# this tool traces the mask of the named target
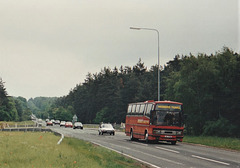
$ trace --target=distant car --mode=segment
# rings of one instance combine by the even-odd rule
[[[102,124],[99,126],[98,133],[99,131],[99,135],[104,135],[102,134],[107,133],[111,135],[115,135],[115,130],[111,124]]]
[[[42,119],[38,119],[37,122],[37,126],[41,127],[42,125]]]
[[[73,126],[72,122],[66,122],[65,124],[65,128],[70,127],[72,128]]]
[[[55,125],[60,125],[60,121],[59,120],[55,120]]]
[[[78,129],[83,129],[83,124],[80,122],[75,122],[73,126],[73,129],[80,128]]]
[[[50,121],[47,121],[46,125],[49,126],[53,126],[53,122],[49,120]]]
[[[55,120],[53,119],[51,119],[52,123],[55,124]]]
[[[61,121],[60,123],[60,127],[65,126],[66,121],[65,123],[65,121]]]

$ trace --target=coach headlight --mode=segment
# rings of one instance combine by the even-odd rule
[[[176,131],[176,135],[182,135],[182,131]]]
[[[156,134],[163,134],[165,132],[161,130],[153,130],[153,133]]]
[[[160,134],[165,134],[165,132],[166,131],[162,130],[161,129]]]

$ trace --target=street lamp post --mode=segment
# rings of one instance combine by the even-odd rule
[[[158,101],[160,101],[160,60],[159,45],[159,31],[157,29],[147,28],[142,28],[134,27],[130,27],[130,29],[137,30],[148,30],[157,32],[158,42]]]

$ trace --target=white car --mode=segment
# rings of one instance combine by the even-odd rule
[[[65,121],[61,121],[60,123],[60,127],[63,127],[61,126],[65,127],[65,123],[67,123]]]
[[[75,122],[73,126],[73,129],[80,128],[78,129],[83,129],[83,124],[80,122]]]
[[[104,135],[102,134],[107,133],[111,135],[115,135],[115,130],[111,124],[101,124],[98,130],[99,134],[100,135]]]
[[[51,119],[51,121],[54,125],[55,124],[55,120],[53,119]]]
[[[59,120],[55,120],[55,125],[60,125],[60,121]]]
[[[37,126],[41,127],[43,125],[42,120],[43,119],[38,119],[37,122]]]

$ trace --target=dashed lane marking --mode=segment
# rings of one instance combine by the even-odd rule
[[[155,168],[162,168],[160,167],[155,165],[148,162],[142,160],[134,157],[127,154],[125,154],[116,150],[105,146],[97,143],[95,142],[91,142],[93,143],[100,146],[108,149],[116,152],[120,154],[133,159],[143,163],[151,166]]]
[[[177,154],[181,152],[177,151],[165,148],[159,147],[157,147],[155,148],[167,151],[174,153],[178,153]]]
[[[153,158],[154,158],[168,162],[179,165],[185,165],[182,163],[171,160],[161,157],[160,157],[150,154],[140,151],[132,149],[122,146],[116,145],[117,144],[112,144],[110,145],[115,146],[121,148],[125,148],[125,149],[133,151],[144,154],[145,155],[149,156]]]
[[[192,155],[192,157],[197,158],[203,160],[205,160],[217,163],[225,165],[229,165],[228,166],[231,164],[223,162],[211,159],[202,157],[196,155]]]

